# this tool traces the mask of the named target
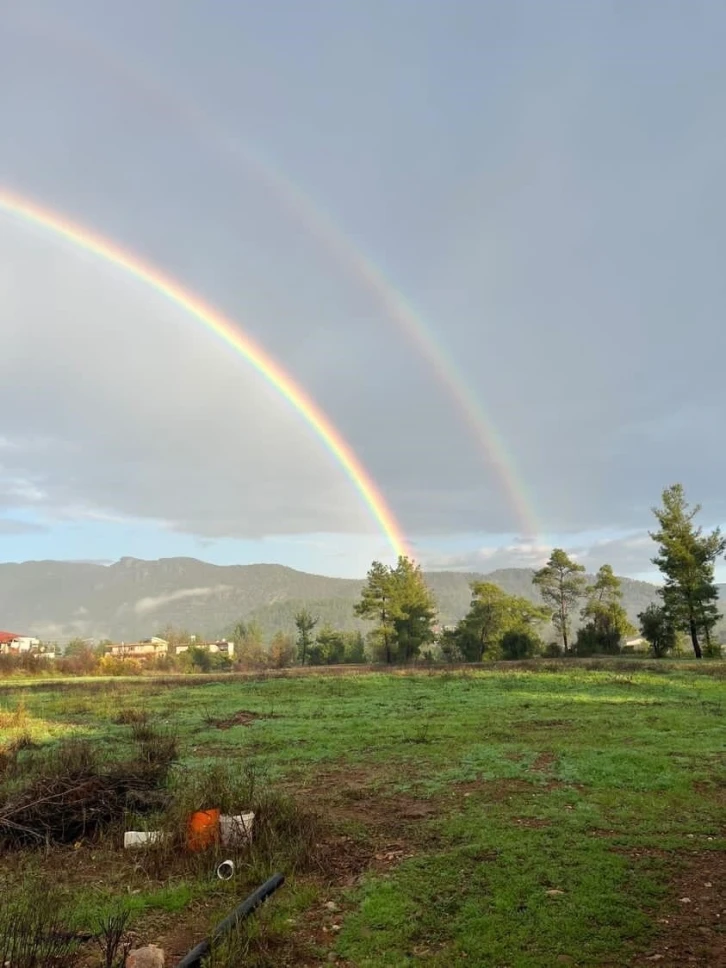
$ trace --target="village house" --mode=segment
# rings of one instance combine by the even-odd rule
[[[196,641],[196,636],[191,636],[191,645],[180,645],[176,646],[175,651],[177,655],[181,654],[189,650],[190,646],[205,649],[211,653],[220,653],[228,655],[230,658],[234,656],[235,646],[234,642],[224,640],[219,640],[214,642],[206,643]]]
[[[0,631],[0,654],[23,655],[32,655],[37,658],[55,658],[55,653],[52,648],[48,648],[43,646],[38,638],[11,632],[4,631]]]
[[[146,659],[154,657],[163,657],[168,655],[169,646],[166,640],[156,637],[132,643],[128,643],[112,644],[106,654],[121,658]]]

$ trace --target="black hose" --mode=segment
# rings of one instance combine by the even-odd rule
[[[193,949],[178,963],[177,968],[196,968],[202,959],[209,951],[212,945],[216,943],[250,914],[268,897],[278,889],[284,882],[284,876],[278,873],[274,875],[259,887],[224,919],[213,931],[211,937],[201,942]]]

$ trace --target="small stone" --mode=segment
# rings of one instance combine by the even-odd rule
[[[646,960],[651,961],[657,961],[662,960],[665,956],[657,953],[647,958]]]
[[[341,929],[341,925],[336,923],[331,926],[331,930],[334,932],[339,932]]]
[[[164,968],[165,962],[165,953],[163,949],[155,945],[149,945],[131,950],[128,954],[125,964],[126,968]]]
[[[557,889],[550,889],[545,892],[549,896],[555,896],[564,895],[565,892],[561,890]]]
[[[710,882],[705,882],[703,887],[710,888],[712,887],[712,883]]]
[[[339,910],[339,906],[333,901],[327,901],[324,906],[327,910],[331,912],[336,912]]]
[[[691,903],[691,899],[687,897],[684,897],[680,899],[680,903],[686,904],[690,904]]]

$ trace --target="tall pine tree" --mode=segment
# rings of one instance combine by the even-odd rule
[[[682,484],[676,484],[662,491],[662,507],[653,509],[659,528],[650,534],[659,546],[658,553],[652,560],[664,576],[664,584],[658,593],[662,598],[667,616],[674,627],[687,633],[690,637],[696,658],[702,658],[702,651],[698,635],[703,635],[709,645],[711,633],[720,616],[718,609],[718,591],[715,583],[714,570],[716,559],[726,551],[726,540],[718,528],[706,535],[693,521],[702,508],[699,504],[690,509]]]
[[[553,624],[561,636],[565,653],[569,652],[569,636],[572,614],[587,588],[587,581],[585,577],[585,567],[571,560],[563,549],[554,549],[546,565],[534,574],[533,582],[538,588],[545,604],[551,611]]]
[[[375,620],[377,624],[374,634],[382,644],[385,660],[389,665],[393,658],[394,633],[393,618],[394,604],[393,600],[394,594],[393,584],[391,578],[391,569],[375,560],[368,571],[366,583],[363,588],[360,601],[354,606],[355,614],[366,619]]]
[[[391,664],[395,659],[406,661],[417,656],[423,644],[434,641],[433,624],[436,613],[434,600],[426,584],[419,566],[406,557],[400,556],[395,569],[385,566],[379,562],[373,562],[361,594],[361,599],[355,606],[355,613],[361,617],[377,620],[377,625],[372,634],[380,648],[386,663]]]

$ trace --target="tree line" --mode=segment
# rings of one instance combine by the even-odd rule
[[[443,659],[479,662],[486,658],[523,659],[537,654],[570,655],[619,654],[626,640],[637,633],[622,604],[622,583],[608,563],[600,567],[592,582],[588,582],[584,566],[574,561],[563,549],[554,548],[546,564],[532,576],[542,604],[508,593],[492,582],[473,581],[470,611],[453,627],[435,632],[436,605],[418,566],[401,556],[395,569],[373,562],[355,613],[376,623],[368,638],[370,657],[387,663],[405,662],[420,656],[435,641]],[[652,509],[658,526],[650,534],[658,549],[652,560],[663,576],[663,585],[656,590],[661,603],[651,605],[638,615],[640,635],[648,642],[653,656],[663,656],[675,650],[686,635],[697,658],[721,656],[721,649],[713,634],[719,618],[715,563],[726,551],[726,541],[719,528],[707,533],[694,522],[702,507],[689,507],[682,485],[676,484],[663,490],[661,507]],[[558,639],[545,644],[543,637],[551,626]],[[573,641],[573,624],[577,617],[581,620]]]
[[[215,654],[200,646],[204,639],[167,626],[160,634],[170,645],[170,653],[142,664],[148,671],[211,672],[250,668],[283,668],[297,663],[303,665],[357,664],[365,662],[397,664],[419,659],[476,662],[497,659],[522,659],[534,656],[618,654],[628,637],[637,633],[623,606],[621,582],[609,564],[603,564],[590,581],[583,566],[557,547],[531,580],[540,602],[507,593],[494,583],[479,579],[471,583],[471,602],[467,614],[451,628],[438,627],[436,603],[419,565],[402,555],[394,567],[373,561],[354,611],[356,616],[373,623],[368,635],[336,629],[303,607],[294,616],[294,633],[279,631],[268,640],[255,621],[239,621],[230,634],[235,644],[234,656]],[[682,485],[676,484],[663,490],[661,507],[653,508],[657,526],[649,533],[658,548],[652,560],[664,577],[657,593],[660,600],[638,614],[639,630],[655,657],[681,650],[686,641],[697,658],[721,656],[714,629],[720,619],[715,564],[726,552],[726,541],[719,528],[706,533],[695,521],[702,507],[688,505]],[[138,662],[104,654],[108,642],[94,648],[79,640],[69,644],[62,659],[54,661],[54,671],[66,674],[124,674],[143,671]],[[0,673],[49,674],[49,664],[33,658],[1,655]],[[180,644],[187,650],[175,654]]]

